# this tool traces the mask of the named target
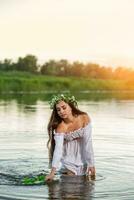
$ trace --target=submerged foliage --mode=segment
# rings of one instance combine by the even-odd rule
[[[27,176],[22,179],[21,182],[22,185],[36,185],[40,184],[38,185],[45,184],[45,175],[41,174],[39,175],[38,175],[34,177],[29,177]]]

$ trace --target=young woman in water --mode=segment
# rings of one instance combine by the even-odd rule
[[[46,181],[53,179],[57,170],[60,169],[61,173],[69,175],[88,175],[95,176],[95,172],[94,155],[93,150],[91,133],[92,129],[91,125],[91,121],[87,113],[80,111],[77,106],[77,102],[74,96],[69,96],[61,94],[61,95],[54,96],[50,102],[50,105],[53,110],[50,119],[48,126],[49,139],[48,143],[50,163],[51,163],[51,170],[50,174],[46,176]]]

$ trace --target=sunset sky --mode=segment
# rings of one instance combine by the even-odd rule
[[[134,19],[134,0],[0,0],[0,60],[6,58],[10,58],[14,60],[20,56],[24,56],[27,54],[35,54],[40,62],[45,62],[49,59],[67,59],[71,61],[76,60],[90,62],[95,62],[104,65],[116,66],[118,65],[134,67],[134,27],[133,23]]]

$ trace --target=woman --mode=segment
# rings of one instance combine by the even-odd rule
[[[54,96],[50,102],[50,105],[53,110],[48,127],[49,139],[48,143],[50,160],[51,164],[51,170],[50,174],[46,176],[46,181],[53,179],[56,172],[61,167],[61,172],[70,175],[84,175],[89,174],[87,175],[95,176],[94,156],[93,151],[91,133],[91,122],[89,117],[87,113],[80,111],[77,107],[77,103],[74,96],[69,96],[61,94],[61,95]]]

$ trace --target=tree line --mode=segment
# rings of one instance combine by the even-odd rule
[[[36,74],[48,75],[57,76],[70,76],[81,77],[97,79],[105,79],[134,80],[134,70],[131,68],[122,67],[120,66],[114,69],[112,67],[108,67],[100,66],[99,64],[91,63],[87,63],[85,64],[81,62],[77,61],[71,63],[67,60],[65,59],[57,60],[59,61],[54,60],[50,60],[46,62],[41,65],[38,64],[38,60],[36,56],[32,55],[29,54],[24,57],[19,57],[17,61],[15,62],[14,62],[10,59],[4,59],[4,61],[0,61],[0,71],[24,71]]]

